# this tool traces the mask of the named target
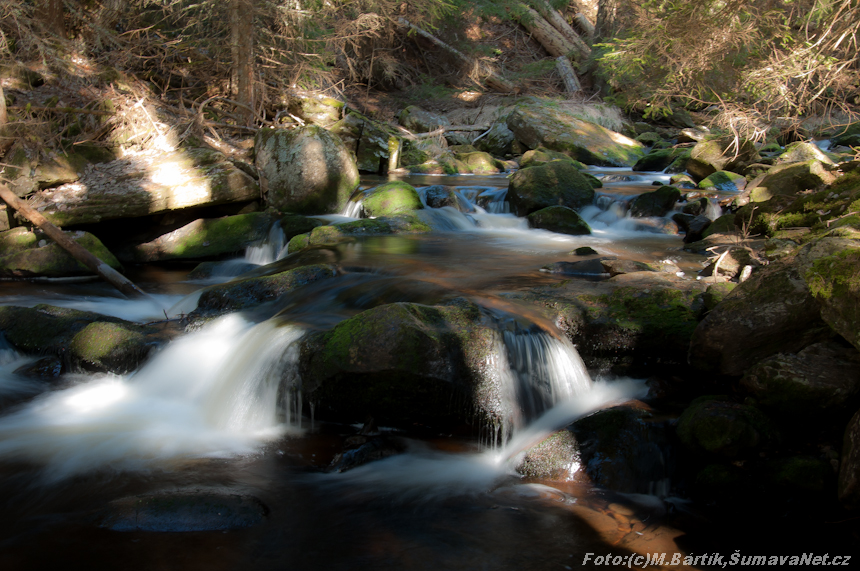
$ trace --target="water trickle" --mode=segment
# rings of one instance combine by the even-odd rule
[[[270,229],[267,237],[256,244],[247,247],[244,258],[247,263],[258,265],[263,265],[271,263],[283,257],[286,253],[286,238],[279,222],[275,222]]]
[[[256,325],[237,315],[231,315],[219,319],[200,330],[172,343],[134,374],[123,377],[107,375],[88,377],[70,388],[41,395],[19,410],[0,419],[0,455],[6,458],[46,465],[45,479],[54,480],[108,467],[115,470],[147,469],[155,462],[185,458],[221,456],[249,453],[271,437],[284,433],[290,428],[279,423],[280,405],[276,395],[280,384],[295,380],[295,352],[291,346],[303,335],[300,329],[290,326],[280,326],[272,320]]]

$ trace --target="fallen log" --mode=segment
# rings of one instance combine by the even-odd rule
[[[567,57],[561,56],[556,59],[556,67],[564,83],[566,92],[572,95],[583,91],[577,78],[574,69]]]
[[[406,27],[444,49],[472,67],[478,66],[485,77],[484,79],[489,87],[498,91],[508,93],[516,92],[517,88],[510,82],[502,77],[489,67],[474,60],[430,33],[412,24],[407,19],[400,17],[398,23],[402,26]]]
[[[128,297],[149,298],[149,295],[144,292],[133,283],[73,240],[61,230],[52,224],[39,213],[20,199],[5,184],[0,184],[0,197],[11,208],[15,210],[30,221],[55,242],[63,248],[76,259]]]
[[[528,6],[522,5],[524,13],[519,21],[545,49],[549,54],[555,57],[566,56],[577,56],[578,52],[577,47],[550,24],[535,10]]]
[[[574,21],[580,29],[585,35],[589,43],[593,41],[595,33],[595,26],[588,18],[584,13],[580,12],[575,14]]]
[[[413,133],[402,127],[398,127],[398,130],[408,139],[415,140],[433,137],[439,135],[449,132],[455,131],[466,132],[485,131],[491,127],[488,125],[451,125],[447,126],[441,126],[432,131],[423,133]]]
[[[584,62],[590,55],[591,49],[580,37],[578,33],[572,28],[556,9],[552,7],[544,0],[529,0],[531,5],[536,9],[545,20],[569,42],[574,46],[575,54],[575,60],[578,62]]]

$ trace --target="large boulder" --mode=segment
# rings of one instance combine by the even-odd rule
[[[638,195],[632,202],[630,208],[630,214],[634,217],[660,217],[665,215],[672,210],[681,197],[680,191],[676,188],[672,186],[664,185],[654,191]]]
[[[507,126],[514,134],[517,140],[527,148],[532,149],[542,146],[565,154],[586,164],[605,166],[633,166],[644,154],[644,148],[641,143],[594,123],[584,120],[564,106],[533,100],[516,106],[507,119]]]
[[[455,153],[456,159],[461,161],[467,165],[473,174],[495,174],[504,170],[504,163],[495,159],[489,153],[480,151],[475,152],[461,153]]]
[[[587,178],[569,161],[558,160],[542,165],[519,170],[511,177],[507,197],[513,212],[520,216],[525,216],[537,210],[550,206],[560,205],[575,209],[579,209],[592,203],[595,195],[593,186]]]
[[[558,233],[573,235],[584,235],[591,234],[591,230],[588,224],[577,212],[570,208],[563,206],[551,206],[532,213],[528,215],[528,222],[530,227],[547,230]]]
[[[355,155],[358,171],[381,174],[387,170],[391,149],[390,145],[396,140],[397,135],[391,128],[384,124],[370,119],[351,110],[345,118],[333,126],[330,131],[338,136]]]
[[[0,306],[0,332],[13,347],[22,353],[40,355],[55,355],[61,358],[65,371],[76,371],[81,370],[124,374],[139,367],[161,340],[156,330],[120,319],[95,313],[41,304],[30,308],[14,306]]]
[[[653,150],[641,158],[633,165],[632,170],[637,171],[654,171],[661,172],[678,173],[686,171],[686,165],[690,155],[690,148],[669,148],[667,149],[659,149]]]
[[[178,259],[196,259],[217,257],[226,254],[241,252],[248,246],[265,238],[276,219],[271,213],[249,213],[213,219],[198,219],[176,230],[166,233],[151,241],[131,247],[126,252],[120,252],[121,259],[142,263]],[[313,228],[315,224],[308,224],[307,231]]]
[[[860,241],[836,237],[821,239],[805,246],[799,255],[802,259],[804,271],[803,276],[811,292],[820,305],[822,319],[856,348],[860,350]]]
[[[237,168],[219,152],[197,149],[154,155],[130,156],[86,170],[78,181],[42,191],[28,200],[30,204],[56,226],[88,224],[121,218],[142,217],[167,211],[259,200],[260,194],[259,187],[252,177]]]
[[[398,120],[401,125],[412,132],[419,133],[431,132],[441,126],[446,126],[450,125],[450,121],[445,116],[429,112],[416,106],[409,106],[401,111],[398,116]]]
[[[493,124],[487,134],[477,141],[476,146],[478,150],[486,152],[498,157],[504,157],[512,153],[512,144],[514,140],[514,134],[507,126],[506,121],[500,121]]]
[[[735,172],[743,172],[744,168],[750,164],[758,162],[761,158],[751,140],[744,140],[739,143],[735,139],[727,137],[718,139],[713,139],[700,142],[693,147],[687,165],[687,170],[695,179],[700,180],[705,178],[717,171],[724,170]]]
[[[260,177],[261,188],[269,204],[279,210],[302,214],[340,213],[359,184],[358,170],[353,156],[339,138],[320,127],[311,125],[297,130],[273,129],[260,129],[255,139],[256,164]]]
[[[748,184],[750,201],[757,203],[765,202],[778,195],[793,197],[806,190],[817,190],[825,185],[833,183],[838,178],[819,161],[813,160],[801,163],[793,163],[774,166],[763,177]]]
[[[834,161],[823,151],[816,145],[810,142],[796,142],[787,146],[784,151],[777,158],[777,163],[782,164],[788,163],[805,162],[816,160],[822,163],[829,164],[834,164]]]
[[[458,299],[446,305],[433,306],[410,303],[393,303],[374,307],[340,323],[331,330],[305,337],[302,342],[300,370],[303,396],[314,403],[317,415],[342,421],[363,421],[370,414],[379,422],[406,425],[417,423],[436,423],[476,411],[483,417],[503,419],[511,413],[504,410],[499,379],[494,378],[490,362],[498,340],[494,330],[482,324],[482,314],[477,306],[463,299]]]
[[[821,318],[819,305],[810,292],[798,268],[785,263],[777,262],[754,274],[751,278],[739,285],[699,323],[692,337],[689,353],[690,364],[699,369],[730,375],[739,376],[759,361],[778,353],[795,353],[809,345],[832,337],[832,330]]]
[[[520,168],[524,168],[541,165],[548,163],[555,160],[566,160],[571,162],[576,165],[578,169],[582,170],[586,168],[585,164],[575,160],[563,153],[541,147],[539,148],[530,150],[524,153],[520,160]]]
[[[838,412],[848,403],[855,402],[860,392],[860,352],[852,348],[846,348],[835,342],[824,342],[809,346],[796,354],[780,353],[762,361],[749,369],[741,380],[741,384],[763,409],[773,411],[794,421]]]
[[[417,210],[422,210],[424,206],[415,188],[408,184],[400,181],[392,181],[365,191],[362,197],[362,213],[364,217],[390,216]]]
[[[306,121],[327,129],[331,127],[341,119],[347,106],[344,102],[319,93],[293,89],[288,92],[283,102],[290,113]]]
[[[40,233],[31,232],[23,227],[19,227],[0,233],[0,276],[11,277],[62,277],[92,275],[93,271],[77,260],[63,248]],[[115,270],[121,270],[122,266],[115,256],[92,234],[80,231],[68,233],[70,238]]]

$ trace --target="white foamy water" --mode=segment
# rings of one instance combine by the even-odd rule
[[[250,453],[271,437],[282,433],[288,428],[279,423],[278,385],[288,379],[295,354],[289,348],[303,333],[295,327],[280,327],[270,320],[255,326],[234,314],[215,321],[202,330],[175,341],[132,376],[94,376],[70,388],[41,395],[21,409],[0,419],[0,454],[4,459],[44,465],[45,479],[56,480],[98,469],[145,469],[173,459],[225,456]]]
[[[622,402],[641,394],[641,384],[633,382],[597,383],[575,398],[560,403],[545,413],[500,450],[469,454],[450,454],[429,450],[415,443],[407,453],[370,463],[345,472],[320,475],[315,478],[341,493],[368,492],[381,493],[396,500],[424,502],[452,496],[487,493],[515,474],[514,469],[519,456],[525,450],[541,441],[554,432],[585,416],[602,408]]]

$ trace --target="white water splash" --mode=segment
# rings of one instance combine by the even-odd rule
[[[257,265],[265,265],[281,259],[286,252],[286,237],[279,223],[274,223],[270,229],[267,237],[257,244],[247,247],[244,258],[245,262]]]
[[[25,407],[0,419],[0,455],[5,459],[45,465],[44,477],[50,481],[100,469],[144,469],[175,459],[226,456],[253,452],[264,442],[289,428],[278,423],[278,385],[289,375],[295,353],[288,349],[303,333],[294,327],[279,327],[271,320],[255,326],[234,314],[216,321],[200,331],[173,342],[136,373],[127,377],[97,376],[70,388],[41,395]]]

